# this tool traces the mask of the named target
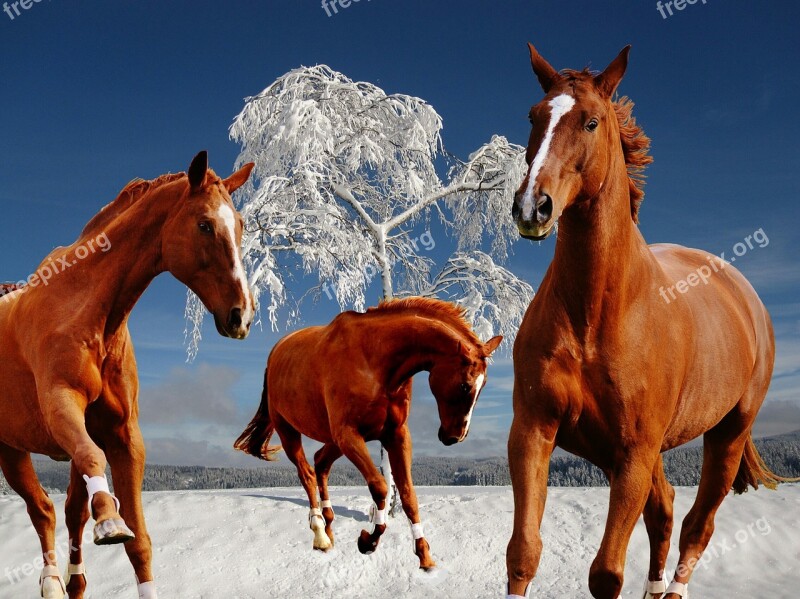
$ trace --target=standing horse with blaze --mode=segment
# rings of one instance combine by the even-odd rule
[[[685,599],[691,575],[713,533],[715,512],[732,487],[737,494],[763,483],[770,487],[782,479],[767,468],[753,445],[751,430],[769,385],[775,355],[773,331],[768,313],[750,283],[729,264],[723,264],[707,283],[666,303],[658,292],[719,259],[706,252],[669,244],[647,245],[636,225],[642,196],[640,170],[649,163],[649,142],[631,115],[632,104],[627,98],[613,99],[628,64],[628,47],[601,73],[556,70],[530,45],[531,64],[546,96],[530,110],[531,130],[527,153],[529,170],[514,199],[512,213],[523,238],[543,240],[559,226],[554,258],[524,319],[514,345],[514,416],[508,447],[515,506],[514,529],[507,551],[508,597],[527,596],[541,556],[540,526],[545,506],[549,460],[556,445],[601,467],[610,480],[610,501],[606,529],[589,575],[589,591],[597,599],[617,599],[621,594],[627,545],[637,520],[643,513],[651,550],[645,598]],[[697,497],[681,528],[679,565],[669,587],[663,579],[672,528],[674,492],[664,475],[661,453],[704,435],[704,462]]]

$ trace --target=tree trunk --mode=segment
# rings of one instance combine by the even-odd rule
[[[386,248],[386,229],[381,227],[377,236],[378,250],[380,264],[382,284],[382,300],[388,300],[393,299],[393,294],[391,274],[391,265],[388,259]],[[387,499],[389,508],[388,512],[390,516],[396,516],[401,510],[401,504],[396,486],[395,486],[390,464],[386,450],[381,445],[381,471],[387,484],[389,491],[389,495]]]

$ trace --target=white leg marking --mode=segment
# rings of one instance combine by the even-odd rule
[[[370,509],[369,515],[370,517],[370,534],[374,534],[376,525],[386,525],[386,507],[382,510],[378,508],[374,501]]]
[[[332,547],[330,540],[325,532],[325,522],[320,508],[311,508],[309,514],[309,522],[311,530],[314,532],[314,540],[313,545],[314,549],[326,550]]]
[[[139,599],[158,599],[155,584],[152,580],[147,582],[138,584]]]
[[[551,108],[551,117],[543,140],[535,157],[530,166],[528,177],[528,184],[523,196],[522,209],[522,215],[524,220],[530,220],[533,215],[535,199],[533,197],[533,189],[539,173],[548,155],[550,146],[554,133],[556,127],[561,118],[571,110],[575,104],[575,99],[567,94],[562,94],[552,99],[548,104]]]

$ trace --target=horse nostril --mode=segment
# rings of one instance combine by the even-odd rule
[[[519,217],[521,212],[518,201],[518,197],[516,195],[512,204],[512,208],[511,212],[512,214],[512,218],[517,221]]]
[[[240,308],[235,308],[231,310],[228,323],[230,328],[237,329],[242,326],[242,312]]]
[[[553,202],[551,196],[544,194],[537,199],[535,207],[536,213],[536,219],[539,224],[544,224],[549,221],[552,216],[553,210]]]

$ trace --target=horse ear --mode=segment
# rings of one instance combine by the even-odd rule
[[[594,80],[597,88],[604,97],[609,98],[614,94],[626,71],[631,45],[626,46],[601,74],[597,75]]]
[[[205,150],[198,153],[194,158],[187,172],[191,189],[195,190],[199,188],[204,184],[208,167],[208,154]]]
[[[483,351],[487,357],[493,353],[499,346],[503,339],[503,336],[499,335],[492,338],[483,345]]]
[[[251,162],[246,164],[240,169],[224,180],[223,183],[225,187],[230,194],[234,193],[238,189],[249,179],[251,172],[254,167],[254,163]]]
[[[548,93],[555,83],[561,80],[561,75],[542,57],[531,43],[528,43],[532,68],[538,79],[545,93]]]

